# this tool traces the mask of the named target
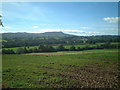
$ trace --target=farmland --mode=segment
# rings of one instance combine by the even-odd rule
[[[0,14],[0,28],[2,29],[0,32],[1,37],[0,38],[0,51],[1,61],[0,66],[1,74],[0,78],[1,78],[0,82],[2,86],[2,89],[35,89],[47,89],[51,88],[56,89],[69,89],[73,88],[86,90],[89,89],[102,90],[106,89],[111,90],[120,90],[119,82],[120,74],[119,76],[120,70],[119,52],[120,48],[120,36],[118,32],[119,30],[119,21],[120,17],[118,17],[118,8],[120,3],[116,2],[107,2],[103,3],[93,2],[87,2],[71,1],[67,0],[64,2],[59,1],[57,2],[48,2],[50,1],[40,2],[37,1],[33,2],[18,2],[20,1],[12,2],[5,2],[1,3],[2,7]]]
[[[39,55],[39,53],[35,54],[34,53],[24,54],[3,55],[3,88],[118,88],[118,50],[116,49],[104,49],[100,50],[96,50],[80,51],[71,51],[55,52],[51,55],[50,53],[43,53]],[[59,55],[57,55],[54,53],[63,53]],[[70,53],[68,54],[63,54],[65,53]],[[73,53],[75,54],[70,54]]]
[[[77,49],[79,47],[83,48],[87,46],[92,47],[96,47],[94,46],[105,44],[103,43],[98,43],[94,44],[82,44],[84,45],[80,44],[74,45]],[[15,47],[11,48],[3,48],[7,50],[10,49],[16,52],[18,48],[19,48],[21,47]],[[30,46],[26,48],[32,49],[37,48],[38,48],[38,46]],[[64,45],[65,48],[68,49],[73,45]],[[117,43],[110,43],[113,45],[119,45],[119,42],[115,42]],[[53,45],[53,48],[57,48],[59,46],[57,45]],[[20,48],[24,48],[25,47],[23,47]]]

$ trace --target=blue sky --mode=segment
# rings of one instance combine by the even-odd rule
[[[25,2],[10,2],[8,3],[6,2],[2,3],[2,17],[3,15],[2,21],[4,25],[3,31],[1,32],[22,32],[39,33],[57,31],[61,31],[65,33],[77,35],[81,36],[82,35],[116,35],[118,34],[118,30],[117,26],[118,22],[118,3],[116,2]]]

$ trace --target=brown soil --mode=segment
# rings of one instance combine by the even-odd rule
[[[99,64],[89,65],[82,67],[67,65],[60,64],[64,66],[64,67],[73,68],[70,70],[59,70],[54,68],[46,67],[40,67],[43,69],[48,70],[52,72],[52,74],[45,72],[47,73],[43,75],[46,75],[54,77],[58,76],[64,79],[61,80],[61,81],[54,83],[55,84],[47,87],[55,87],[59,88],[57,87],[64,88],[111,88],[118,89],[118,80],[119,74],[118,76],[119,71],[114,69],[109,68],[105,69],[101,69],[97,67],[99,67]],[[44,81],[40,81],[39,84],[43,85],[47,84]],[[64,85],[64,83],[69,83],[69,85]]]
[[[7,88],[5,89],[9,88],[9,86],[5,84],[2,84],[2,88]]]
[[[118,52],[116,51],[99,51],[95,52],[80,52],[70,53],[62,52],[50,53],[35,53],[25,54],[28,55],[63,55],[76,54],[86,54],[95,53],[99,53],[112,52]]]

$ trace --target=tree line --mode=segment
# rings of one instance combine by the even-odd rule
[[[10,49],[2,49],[2,54],[18,54],[33,53],[47,52],[51,52],[64,51],[81,51],[85,50],[100,49],[104,49],[119,48],[120,46],[119,44],[103,43],[105,44],[102,44],[90,47],[91,46],[87,45],[84,47],[76,47],[73,45],[70,46],[69,49],[67,47],[66,49],[64,45],[58,45],[56,48],[52,46],[48,45],[40,45],[37,47],[32,48],[26,47],[21,47],[16,50],[16,53],[14,50]]]

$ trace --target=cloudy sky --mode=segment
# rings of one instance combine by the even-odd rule
[[[0,10],[0,14],[1,12],[3,17],[2,20],[2,21],[4,25],[3,31],[1,32],[24,32],[37,33],[61,31],[65,33],[77,35],[81,36],[82,35],[117,35],[118,33],[118,26],[117,28],[118,20],[118,3],[116,2],[25,2],[8,2],[10,3],[5,2],[3,3],[2,4],[2,13]]]

